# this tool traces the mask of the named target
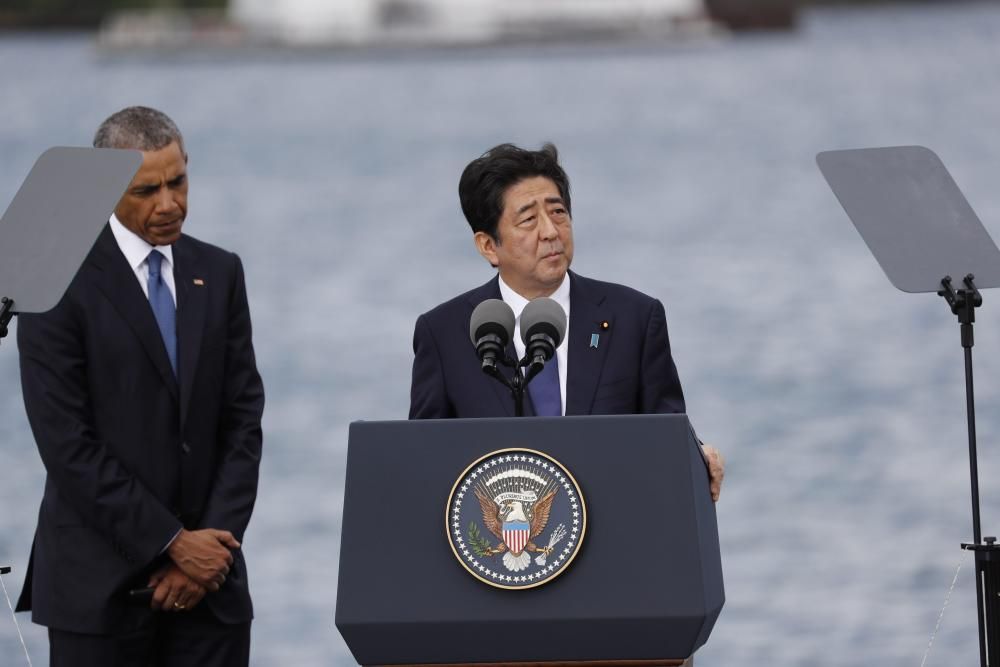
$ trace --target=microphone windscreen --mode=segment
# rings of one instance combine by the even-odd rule
[[[478,304],[474,310],[470,319],[470,337],[474,346],[482,336],[490,333],[500,336],[504,347],[513,338],[515,323],[515,316],[510,306],[500,299],[488,299]]]
[[[553,299],[546,297],[540,297],[529,302],[522,311],[520,323],[521,336],[526,345],[531,335],[541,332],[547,333],[553,337],[556,348],[560,345],[565,336],[567,325],[567,317],[562,307]]]

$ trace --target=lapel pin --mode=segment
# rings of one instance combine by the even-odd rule
[[[598,347],[599,341],[599,334],[595,333],[593,333],[591,337],[590,343],[590,347],[595,349]]]
[[[604,331],[608,331],[610,327],[610,323],[606,320],[605,320],[600,323],[600,329]]]
[[[205,284],[203,280],[199,278],[194,278],[193,280],[193,284],[197,286],[204,286],[204,283]]]

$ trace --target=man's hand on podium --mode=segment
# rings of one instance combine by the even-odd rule
[[[720,496],[721,486],[724,476],[724,459],[720,451],[711,446],[702,444],[702,449],[708,469],[710,481],[710,490],[713,501],[717,502]]]

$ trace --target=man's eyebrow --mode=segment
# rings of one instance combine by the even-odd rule
[[[549,197],[545,199],[545,203],[552,204],[556,203],[565,205],[563,199],[560,197]]]
[[[533,201],[524,205],[517,210],[517,216],[523,213],[536,206],[536,202]]]

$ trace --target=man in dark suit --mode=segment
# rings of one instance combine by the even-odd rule
[[[468,334],[471,311],[485,299],[503,299],[515,311],[517,331],[507,353],[521,359],[525,349],[519,335],[520,313],[530,300],[544,296],[557,300],[569,316],[568,333],[544,371],[528,385],[527,415],[563,415],[673,413],[685,411],[684,397],[670,349],[664,308],[659,301],[625,286],[589,279],[568,271],[574,254],[569,181],[558,161],[556,147],[547,143],[540,151],[530,151],[502,143],[468,165],[460,178],[459,193],[463,211],[473,231],[477,250],[499,273],[490,282],[444,303],[419,317],[415,327],[410,419],[513,416],[514,406],[508,389],[484,373]],[[705,446],[714,500],[718,498],[724,470],[720,452]]]
[[[263,385],[256,368],[242,266],[238,256],[180,233],[187,213],[187,158],[181,133],[165,114],[145,107],[129,107],[109,117],[95,135],[94,146],[142,150],[143,163],[59,304],[46,314],[20,316],[17,333],[25,407],[47,475],[28,572],[17,609],[31,609],[34,621],[49,628],[51,665],[137,666],[248,665],[252,609],[241,543],[255,501],[262,442]],[[153,588],[152,597],[129,594],[145,587]]]

